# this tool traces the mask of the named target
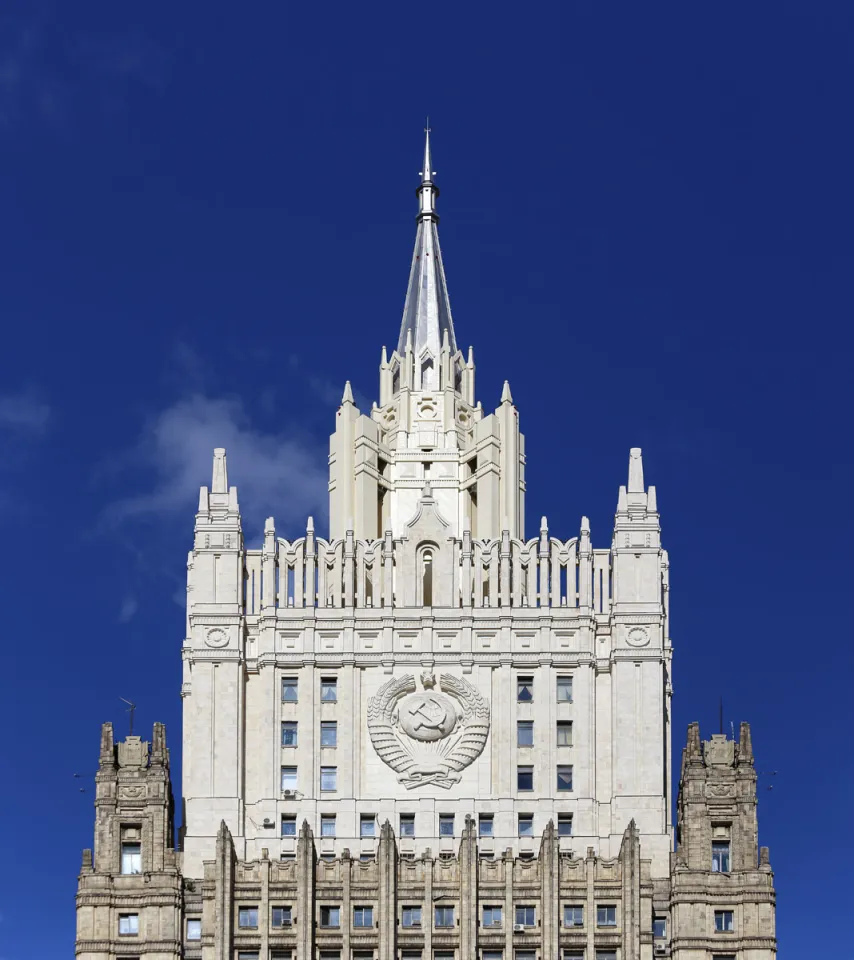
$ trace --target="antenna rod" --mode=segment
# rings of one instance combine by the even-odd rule
[[[723,700],[721,695],[719,706],[719,716],[720,734],[723,735],[724,733],[723,710]]]
[[[129,736],[133,736],[134,713],[136,708],[136,704],[122,697],[118,698],[128,704],[128,710],[126,711],[129,715]]]

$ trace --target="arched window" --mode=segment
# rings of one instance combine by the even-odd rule
[[[422,606],[432,606],[433,602],[433,553],[432,549],[428,548],[422,552],[421,557],[422,589]]]

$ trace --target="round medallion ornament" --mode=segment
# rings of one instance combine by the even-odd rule
[[[634,627],[628,631],[627,638],[627,643],[632,646],[639,647],[647,645],[650,639],[647,630],[641,627]]]
[[[227,645],[228,641],[228,636],[225,630],[218,628],[210,629],[205,638],[205,642],[209,647],[218,648]]]
[[[406,734],[416,740],[428,742],[444,738],[452,732],[457,722],[457,713],[452,703],[441,694],[429,692],[415,694],[401,701],[398,708],[400,726]]]

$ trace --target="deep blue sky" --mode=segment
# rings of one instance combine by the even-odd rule
[[[596,546],[606,546],[631,445],[643,446],[647,479],[658,487],[664,539],[671,556],[676,758],[691,719],[714,732],[722,694],[726,721],[751,720],[761,779],[760,831],[777,875],[781,956],[849,955],[850,757],[852,470],[851,438],[854,7],[849,3],[596,3],[531,4],[49,3],[4,3],[0,26],[0,257],[3,343],[0,388],[0,514],[7,660],[3,673],[5,878],[0,933],[1,960],[71,957],[79,851],[92,840],[92,787],[102,720],[126,729],[120,695],[137,701],[140,728],[166,721],[176,775],[180,764],[180,682],[185,564],[199,484],[208,482],[211,448],[223,443],[251,533],[270,512],[289,537],[325,510],[325,446],[345,378],[363,399],[376,397],[380,346],[396,341],[411,251],[424,114],[431,114],[447,276],[459,342],[475,346],[481,401],[494,406],[508,377],[527,438],[530,531],[543,513],[563,538],[588,514]]]

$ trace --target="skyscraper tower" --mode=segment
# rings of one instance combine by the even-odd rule
[[[743,723],[738,744],[720,736],[703,745],[693,725],[683,759],[676,839],[671,819],[669,564],[663,549],[655,488],[645,483],[640,449],[631,449],[609,546],[594,549],[587,519],[565,540],[543,518],[534,536],[525,537],[525,447],[509,384],[489,415],[476,398],[474,354],[458,350],[438,236],[437,197],[428,130],[418,195],[416,240],[399,337],[393,353],[381,352],[378,404],[362,413],[346,384],[330,442],[329,538],[322,538],[309,517],[304,531],[286,540],[268,518],[260,550],[245,546],[236,487],[229,487],[225,450],[214,451],[211,487],[201,488],[188,574],[187,634],[183,647],[183,818],[180,849],[174,851],[165,731],[157,727],[151,747],[134,737],[115,747],[109,726],[102,734],[95,855],[85,853],[78,897],[78,956],[87,959],[196,957],[212,960],[639,960],[653,958],[767,960],[775,955],[773,881],[766,852],[757,850],[755,777],[749,728]]]

